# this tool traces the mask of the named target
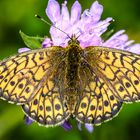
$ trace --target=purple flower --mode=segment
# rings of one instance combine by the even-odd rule
[[[120,30],[107,40],[103,40],[101,36],[102,34],[106,32],[108,27],[113,19],[111,17],[104,19],[106,20],[101,20],[101,16],[103,11],[103,6],[98,3],[98,1],[96,1],[91,5],[90,9],[86,9],[83,13],[81,13],[82,9],[80,3],[76,0],[71,9],[71,10],[70,14],[67,7],[67,0],[63,3],[61,9],[59,3],[55,0],[49,0],[46,10],[46,13],[54,26],[50,28],[50,32],[51,38],[50,42],[45,43],[49,38],[45,39],[43,43],[43,47],[47,47],[51,45],[61,46],[66,47],[69,39],[68,36],[54,27],[55,26],[65,32],[70,36],[73,34],[80,37],[78,39],[80,42],[81,47],[86,48],[84,47],[91,46],[100,46],[109,47],[130,51],[136,53],[140,53],[140,44],[133,44],[134,40],[128,40],[128,36],[123,32],[125,32],[124,30]]]

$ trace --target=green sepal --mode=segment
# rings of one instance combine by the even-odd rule
[[[104,41],[108,40],[112,35],[113,35],[114,31],[112,28],[111,30],[109,30],[103,33],[101,36]]]
[[[19,31],[20,34],[26,46],[31,49],[35,49],[42,48],[42,42],[43,42],[45,38],[40,37],[36,36],[37,37],[29,36],[25,34],[21,31]]]

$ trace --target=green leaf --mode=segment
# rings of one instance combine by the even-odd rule
[[[29,36],[25,34],[21,31],[19,32],[24,42],[28,48],[33,49],[37,49],[42,47],[42,42],[43,42],[45,38],[40,37],[36,36],[36,37]]]

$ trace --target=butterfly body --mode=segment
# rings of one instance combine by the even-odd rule
[[[0,62],[0,97],[11,102],[22,106],[23,110],[27,116],[41,124],[47,126],[53,126],[62,124],[64,121],[69,119],[71,115],[82,123],[98,125],[105,121],[112,119],[119,111],[123,102],[134,102],[140,100],[140,55],[115,49],[100,47],[90,46],[84,49],[79,44],[79,42],[74,35],[73,35],[69,42],[67,47],[65,48],[58,46],[49,47],[44,49],[33,50],[15,55]]]
[[[79,45],[79,43],[76,39],[76,41],[70,42],[69,43],[67,47],[66,48],[66,55],[67,53],[66,58],[66,84],[67,82],[65,89],[66,92],[64,93],[66,96],[67,105],[71,113],[73,113],[75,109],[76,103],[76,102],[78,99],[79,93],[80,95],[82,91],[80,91],[81,87],[79,80],[79,72],[81,60],[81,54],[83,50],[82,49]]]

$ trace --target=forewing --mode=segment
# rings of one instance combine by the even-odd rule
[[[42,85],[44,84],[45,78],[49,77],[49,73],[57,67],[57,63],[58,63],[62,60],[63,50],[62,48],[58,47],[48,47],[50,48],[34,50],[19,54],[6,59],[0,62],[0,98],[7,100],[10,102],[14,103],[21,104],[28,102],[34,97]]]
[[[103,78],[105,83],[112,89],[114,96],[116,96],[120,101],[129,102],[139,101],[140,99],[140,55],[128,52],[118,50],[114,49],[99,47],[91,47],[88,49],[87,47],[87,55],[91,58],[89,63],[93,68],[95,72]],[[96,59],[96,61],[92,63],[92,59]],[[92,57],[94,54],[94,58]]]

